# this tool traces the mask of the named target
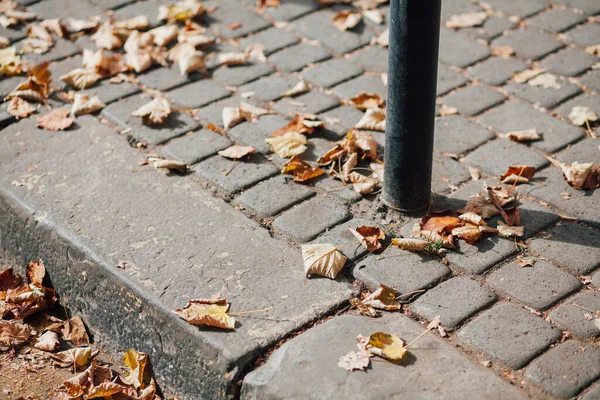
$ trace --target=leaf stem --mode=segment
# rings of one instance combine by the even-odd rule
[[[265,312],[269,311],[273,308],[271,305],[270,307],[262,309],[255,310],[251,310],[239,312],[230,312],[227,314],[232,315],[243,315],[252,313]]]

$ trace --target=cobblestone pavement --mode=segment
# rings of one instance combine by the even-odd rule
[[[419,215],[402,215],[386,208],[376,194],[363,196],[329,177],[300,186],[278,172],[284,160],[269,152],[264,140],[303,111],[340,121],[310,136],[304,159],[313,162],[361,118],[361,112],[343,102],[364,91],[386,96],[387,49],[371,41],[387,28],[389,5],[383,3],[384,24],[365,22],[355,29],[341,32],[330,22],[335,11],[346,6],[321,7],[313,0],[283,0],[278,8],[255,9],[253,0],[205,1],[218,6],[206,22],[219,41],[210,50],[229,51],[263,43],[268,62],[211,68],[207,77],[195,73],[183,78],[176,68],[156,67],[137,76],[135,82],[101,83],[90,89],[109,105],[97,115],[77,118],[76,128],[63,132],[38,131],[31,119],[17,121],[0,105],[0,164],[3,205],[24,204],[36,211],[36,221],[50,220],[112,266],[125,259],[132,267],[108,273],[88,272],[87,283],[99,278],[109,283],[80,289],[68,271],[64,275],[66,288],[89,298],[70,301],[98,325],[113,321],[117,327],[108,334],[123,341],[117,306],[95,321],[89,291],[97,290],[97,304],[109,304],[125,278],[145,300],[131,308],[154,319],[151,338],[136,338],[157,361],[164,387],[182,392],[184,398],[217,397],[243,379],[242,398],[479,398],[600,399],[600,331],[585,310],[600,310],[600,191],[575,191],[543,155],[567,162],[600,162],[600,142],[569,121],[568,115],[574,106],[586,106],[600,116],[600,59],[583,49],[600,43],[600,0],[443,0],[442,21],[460,13],[491,10],[483,26],[453,30],[442,27],[439,57],[438,104],[456,108],[459,113],[436,118],[433,188],[436,197],[432,209],[461,208],[470,196],[482,191],[482,181],[494,184],[509,165],[534,165],[538,170],[533,183],[519,186],[521,218],[528,239],[524,248],[504,238],[488,238],[473,246],[461,242],[459,250],[448,253],[449,266],[435,258],[392,249],[379,259],[358,246],[341,248],[352,262],[336,281],[303,278],[299,244],[314,241],[344,246],[354,241],[346,227],[363,225],[398,226],[389,233],[401,235]],[[376,363],[369,372],[348,372],[336,366],[338,358],[354,348],[356,335],[389,330],[410,341],[437,314],[449,333],[444,339],[430,333],[406,366]],[[188,327],[167,313],[191,299],[218,293],[246,309],[274,307],[270,318],[244,320],[241,328],[230,334]],[[98,0],[19,0],[42,18],[103,16],[123,19],[145,14],[157,25],[156,9],[166,1]],[[375,320],[345,314],[346,299],[357,293],[359,282],[373,291],[381,282],[402,292],[424,291],[411,298],[404,312]],[[59,40],[47,54],[23,57],[50,61],[57,90],[66,90],[57,77],[81,65],[81,50],[96,46],[84,35],[75,41]],[[162,128],[150,128],[129,114],[150,99],[149,89],[162,90],[178,110]],[[222,127],[222,109],[246,101],[275,111],[254,122],[244,122],[219,135],[208,126]],[[136,165],[148,152],[192,164],[193,174],[163,177]],[[535,66],[556,74],[559,88],[516,83],[512,75]],[[216,154],[233,143],[255,146],[257,153],[225,175],[232,163]],[[502,134],[536,127],[544,139],[525,146],[502,138]],[[207,379],[189,383],[174,364],[193,365]],[[0,28],[0,33],[18,46],[26,31],[21,25],[18,29]],[[4,98],[23,78],[11,77],[0,80],[0,93]],[[283,95],[303,78],[311,89],[291,99]],[[260,367],[246,375],[261,351],[278,347]],[[537,261],[531,269],[519,266],[516,256],[533,256]],[[494,49],[507,44],[516,51],[513,57],[500,57]],[[482,180],[472,181],[468,167],[478,168]],[[279,346],[282,339],[316,324],[308,330]],[[373,132],[383,152],[384,133]],[[65,263],[85,257],[68,254]],[[248,101],[239,95],[254,92]],[[0,218],[9,227],[11,217]]]

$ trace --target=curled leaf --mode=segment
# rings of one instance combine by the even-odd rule
[[[137,117],[142,117],[145,124],[151,125],[162,124],[167,118],[171,114],[171,109],[169,101],[164,97],[156,97],[150,102],[142,106],[133,112],[131,115]]]
[[[355,107],[361,110],[366,110],[372,108],[380,108],[384,104],[384,100],[382,96],[375,93],[371,93],[361,92],[361,93],[349,99],[349,103]]]
[[[270,145],[272,151],[279,155],[280,157],[285,158],[292,157],[303,153],[306,149],[307,140],[305,136],[299,133],[293,132],[289,132],[281,136],[268,138],[264,141]]]
[[[107,106],[98,96],[94,95],[90,96],[85,94],[76,93],[72,107],[70,113],[71,116],[77,116],[85,114],[92,113],[98,111],[102,109]]]
[[[178,316],[193,325],[214,327],[231,330],[235,330],[235,319],[227,314],[229,307],[229,305],[225,299],[194,299],[189,301],[187,305],[183,309],[179,309],[175,311]]]
[[[301,159],[297,156],[293,156],[284,166],[281,172],[284,174],[289,174],[294,176],[294,182],[304,182],[314,178],[322,175],[325,173],[322,169],[313,167]]]
[[[60,367],[69,367],[74,366],[75,368],[80,367],[85,367],[89,363],[90,359],[94,358],[99,352],[98,350],[94,351],[88,347],[82,348],[75,348],[60,352],[55,354],[51,354],[51,356]]]
[[[35,112],[36,108],[26,101],[18,97],[13,97],[9,103],[7,108],[7,112],[12,115],[18,118],[25,118],[34,112]]]
[[[506,184],[517,183],[526,183],[530,181],[533,177],[536,171],[535,167],[531,166],[523,165],[516,166],[510,166],[506,172],[500,176],[501,181]]]
[[[356,27],[360,23],[362,19],[362,15],[360,13],[354,12],[351,10],[344,10],[335,14],[332,19],[334,26],[343,32],[347,30]]]
[[[330,244],[302,244],[302,254],[304,262],[305,272],[307,276],[318,275],[334,279],[344,266],[347,259],[336,247]]]
[[[561,87],[557,80],[557,76],[549,73],[544,73],[539,75],[528,81],[528,85],[536,87],[542,87],[548,89],[560,89]]]
[[[386,124],[386,112],[384,109],[376,108],[371,108],[366,110],[365,114],[363,116],[357,123],[355,126],[356,129],[373,130],[378,131],[385,132]]]
[[[83,346],[89,344],[89,338],[84,324],[80,317],[76,316],[66,320],[61,330],[61,333],[64,339],[72,343],[76,346]]]
[[[148,354],[136,350],[132,348],[130,348],[124,353],[123,360],[124,365],[129,368],[125,376],[125,381],[133,386],[137,389],[143,389],[150,385],[151,378],[149,368]]]
[[[34,345],[35,348],[45,351],[50,352],[54,351],[60,347],[60,342],[57,333],[51,331],[47,331],[39,337]]]
[[[595,165],[592,163],[579,163],[576,161],[571,164],[569,164],[562,162],[558,162],[558,165],[562,170],[565,180],[574,188],[580,190],[595,189],[600,187],[600,165],[593,166]]]
[[[360,226],[355,229],[349,228],[350,231],[368,251],[372,253],[377,250],[381,249],[382,245],[381,246],[380,240],[385,240],[385,233],[379,228],[375,226]]]
[[[401,305],[397,302],[396,297],[397,290],[382,284],[380,284],[379,288],[368,296],[362,300],[362,303],[373,308],[378,309],[389,311],[398,311],[401,309]]]
[[[70,127],[73,123],[73,119],[68,116],[69,110],[61,108],[62,109],[56,109],[52,111],[43,117],[38,120],[37,126],[42,128],[46,130],[53,131],[64,130]]]
[[[308,85],[305,80],[300,80],[296,85],[284,93],[284,97],[289,97],[304,93],[309,91],[310,89]]]
[[[414,238],[392,238],[391,241],[392,245],[394,245],[400,248],[405,250],[412,251],[423,252],[430,244],[430,242],[426,240]]]
[[[470,27],[479,26],[485,22],[488,17],[487,13],[484,11],[480,12],[473,12],[461,14],[452,15],[445,23],[446,27],[451,29],[466,28]]]
[[[325,127],[325,122],[318,119],[313,115],[297,114],[294,120],[293,120],[284,127],[271,133],[273,137],[282,136],[289,132],[292,132],[304,134],[309,134],[314,132],[315,128],[321,127]]]
[[[498,227],[497,227],[499,235],[506,238],[516,237],[520,237],[524,235],[524,227],[522,226],[510,226],[506,225],[503,221],[498,221]]]
[[[377,332],[370,335],[367,347],[372,353],[391,361],[401,361],[407,351],[404,341],[400,337],[395,334],[389,334],[382,332]]]
[[[97,72],[81,68],[77,68],[60,77],[60,79],[76,89],[84,89],[93,86],[101,77]]]
[[[533,128],[520,131],[515,131],[507,133],[506,136],[510,140],[518,142],[524,142],[538,140],[542,137],[538,133],[536,128]]]

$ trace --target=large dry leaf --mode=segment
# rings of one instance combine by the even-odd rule
[[[238,159],[255,152],[256,150],[253,146],[247,146],[233,145],[217,153],[224,157],[232,159]]]
[[[313,167],[301,159],[297,156],[293,156],[283,167],[281,173],[293,175],[295,182],[304,182],[322,175],[325,173],[322,169]]]
[[[153,59],[151,55],[148,51],[143,50],[139,50],[134,52],[127,52],[125,55],[125,59],[126,65],[130,67],[138,73],[145,71],[153,65]]]
[[[447,20],[445,24],[447,28],[455,29],[462,28],[466,28],[470,27],[479,26],[485,22],[488,17],[487,12],[481,11],[483,12],[473,12],[453,15]]]
[[[17,118],[25,118],[35,112],[36,108],[26,101],[18,97],[13,97],[9,103],[7,108],[7,112]]]
[[[349,228],[350,231],[369,252],[373,252],[379,250],[382,246],[380,241],[385,239],[385,233],[379,227],[373,226],[360,226],[355,229]]]
[[[52,111],[43,117],[38,120],[37,126],[42,128],[46,130],[53,131],[64,130],[70,127],[73,123],[73,119],[69,117],[69,110],[61,108],[62,109],[56,109]]]
[[[458,210],[459,212],[464,213],[472,212],[480,216],[485,219],[490,218],[498,214],[499,214],[498,208],[486,198],[483,197],[478,194],[469,198],[466,205],[463,209]]]
[[[506,134],[507,138],[513,141],[520,142],[524,142],[538,140],[542,137],[538,134],[536,127],[524,130],[518,131],[513,131]]]
[[[321,166],[325,166],[329,165],[338,160],[344,155],[346,154],[346,150],[339,144],[336,144],[322,156],[317,160],[317,164]]]
[[[85,94],[77,93],[76,92],[73,104],[71,108],[70,114],[73,116],[77,116],[81,115],[95,112],[100,110],[107,106],[105,105],[98,96],[94,95],[90,96]]]
[[[229,307],[229,305],[225,299],[195,299],[189,301],[187,305],[182,309],[179,309],[175,311],[177,315],[192,325],[216,327],[219,328],[233,330],[235,329],[235,319],[227,314]]]
[[[29,262],[26,269],[26,275],[28,283],[37,285],[41,286],[46,273],[45,267],[42,261]]]
[[[463,225],[463,221],[459,218],[454,216],[439,216],[429,217],[425,216],[421,224],[421,230],[429,230],[441,234],[448,234],[455,228],[459,226]]]
[[[92,358],[94,358],[99,352],[98,350],[94,351],[88,347],[82,348],[75,348],[60,352],[55,354],[51,354],[51,356],[60,367],[70,367],[81,368],[86,366]]]
[[[361,174],[357,172],[352,172],[347,175],[348,182],[352,183],[353,188],[356,192],[364,195],[373,193],[373,192],[379,183],[379,180],[373,177],[366,176]]]
[[[464,240],[468,243],[472,245],[480,239],[486,233],[497,233],[497,230],[489,227],[482,217],[474,213],[466,213],[459,216],[461,220],[465,221],[465,224],[457,227],[452,230],[452,235]]]
[[[368,296],[363,299],[362,303],[373,308],[382,310],[391,311],[397,311],[401,310],[401,305],[397,302],[396,297],[397,290],[382,284],[380,284],[379,288]]]
[[[598,117],[593,111],[586,107],[580,106],[574,106],[568,116],[572,123],[578,126],[582,126],[588,123],[598,121]]]
[[[558,162],[558,165],[562,170],[565,180],[574,188],[580,190],[595,189],[600,187],[600,165],[593,166],[595,165],[592,163],[579,163],[576,161],[571,164],[569,164],[562,162]]]
[[[155,98],[150,102],[140,107],[134,111],[131,115],[136,117],[140,117],[143,119],[143,123],[149,125],[156,125],[161,124],[167,119],[171,112],[170,104],[167,98],[161,96]]]
[[[361,92],[361,93],[349,99],[349,103],[355,107],[361,110],[366,110],[372,108],[377,108],[381,107],[384,103],[384,98],[380,95],[375,93],[371,93]]]
[[[362,152],[373,160],[377,160],[377,149],[378,145],[376,140],[370,132],[351,131],[349,134],[353,137],[356,145]]]
[[[123,20],[114,22],[113,25],[116,29],[135,30],[143,30],[147,29],[150,25],[149,18],[145,15],[139,15],[125,20]]]
[[[391,361],[401,361],[407,351],[403,340],[395,334],[389,334],[382,332],[377,332],[370,335],[367,347],[372,353]]]
[[[307,148],[307,140],[305,136],[299,133],[293,132],[289,132],[281,136],[273,137],[265,139],[265,142],[270,145],[271,150],[281,157],[284,158],[292,157],[303,153]]]
[[[173,20],[185,22],[203,14],[206,10],[201,1],[197,0],[183,0],[185,1],[180,1],[174,4],[160,6],[158,12],[158,20]]]
[[[351,29],[355,27],[360,23],[362,19],[362,15],[358,12],[354,12],[351,10],[344,10],[339,12],[338,12],[333,16],[332,21],[334,25],[341,31],[345,31]]]
[[[93,86],[96,82],[102,78],[97,72],[82,68],[76,68],[68,73],[61,76],[60,79],[76,89],[84,89]]]
[[[68,17],[66,21],[66,26],[69,32],[73,33],[95,29],[98,25],[98,21],[94,19],[95,20],[90,20],[76,19]]]
[[[123,362],[129,369],[125,376],[126,381],[137,389],[143,389],[150,385],[151,377],[149,373],[149,359],[148,354],[137,351],[131,347],[125,353],[123,357]]]
[[[542,87],[548,89],[560,89],[561,87],[557,80],[557,76],[549,73],[544,73],[539,75],[528,81],[528,85],[536,87]]]
[[[318,275],[334,279],[344,266],[347,259],[336,247],[330,244],[302,244],[302,255],[304,262],[305,272],[307,276]]]
[[[458,114],[458,109],[453,107],[447,106],[446,104],[442,104],[439,108],[439,112],[440,116],[446,116]]]
[[[123,42],[117,34],[115,29],[109,22],[105,22],[91,37],[94,42],[98,48],[104,49],[111,50],[119,48],[123,46]]]
[[[421,252],[425,251],[431,244],[431,242],[422,239],[414,238],[392,238],[391,241],[392,245],[394,245],[404,250]]]
[[[158,46],[165,46],[172,41],[176,39],[179,33],[179,29],[177,25],[162,25],[147,32],[153,36],[154,44]]]
[[[47,331],[39,337],[34,345],[35,348],[45,351],[50,352],[57,350],[60,346],[60,342],[57,333],[52,331]]]
[[[366,110],[365,114],[363,116],[357,123],[355,126],[356,129],[373,130],[378,131],[385,132],[386,124],[386,112],[384,109],[376,108],[371,108]]]
[[[206,71],[206,65],[204,59],[205,54],[201,51],[191,51],[186,53],[179,57],[178,64],[181,76],[183,76],[192,72],[199,71]]]
[[[61,330],[61,333],[64,339],[72,343],[76,346],[84,346],[89,344],[89,338],[84,324],[80,317],[76,316],[66,320]]]
[[[15,347],[27,342],[30,336],[30,329],[28,325],[20,323],[16,321],[10,321],[0,320],[0,346],[9,347]]]
[[[536,171],[535,167],[531,166],[523,165],[519,165],[515,166],[510,166],[506,172],[500,176],[500,180],[505,184],[520,183],[526,183],[530,181],[533,177]]]

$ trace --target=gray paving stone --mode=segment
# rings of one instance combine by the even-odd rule
[[[70,88],[65,82],[60,79],[61,76],[77,68],[82,68],[82,57],[79,55],[75,55],[77,56],[70,57],[63,60],[50,63],[48,70],[50,71],[52,80],[50,84],[53,89],[60,90],[64,90]]]
[[[507,45],[513,48],[517,57],[526,60],[537,60],[563,47],[564,44],[546,33],[534,29],[522,28],[514,31],[510,31],[506,36],[499,37],[491,43],[495,46],[502,46]]]
[[[593,344],[579,342],[574,340],[570,340],[557,346],[532,363],[525,371],[525,378],[539,385],[546,391],[559,398],[564,399],[570,398],[577,394],[600,376],[600,348]]]
[[[273,54],[268,57],[270,63],[275,64],[280,69],[287,72],[294,72],[299,70],[310,64],[319,62],[327,59],[331,57],[331,52],[327,49],[321,46],[317,46],[307,43],[302,43],[283,49]]]
[[[220,99],[227,97],[231,94],[231,92],[219,84],[211,80],[201,80],[172,90],[166,93],[167,96],[173,100],[178,105],[185,108],[198,108]]]
[[[311,91],[297,96],[291,99],[287,98],[280,99],[272,108],[276,111],[291,117],[295,117],[296,114],[301,113],[318,114],[331,109],[339,105],[340,103],[338,99],[321,91],[313,88]]]
[[[357,241],[355,236],[350,232],[348,228],[355,229],[362,226],[377,226],[377,224],[369,220],[357,218],[350,219],[351,220],[338,225],[331,229],[326,231],[314,240],[313,243],[322,243],[331,244],[338,247],[339,251],[352,261],[354,261],[362,257],[368,253],[367,249],[359,243],[349,247],[349,244],[356,243]]]
[[[557,33],[568,29],[586,20],[584,16],[571,11],[557,8],[552,8],[550,10],[540,14],[528,20],[526,24],[530,26],[543,29],[549,32]]]
[[[528,66],[523,62],[514,58],[492,57],[474,66],[469,68],[468,72],[472,76],[492,85],[500,86],[501,85],[508,80],[516,73],[526,69]]]
[[[336,121],[335,123],[327,123],[327,129],[334,134],[338,134],[341,139],[347,132],[349,130],[353,128],[363,116],[363,112],[351,106],[343,105],[333,109],[322,114],[322,116],[325,120],[332,119]]]
[[[0,35],[8,39],[12,43],[25,38],[27,29],[24,24],[17,24],[19,25],[8,27],[6,28],[0,25]]]
[[[195,168],[195,172],[211,184],[215,186],[218,191],[230,196],[259,182],[276,175],[280,172],[277,168],[272,165],[267,163],[258,155],[252,155],[247,159],[240,161],[236,161],[235,165],[232,169],[232,160],[216,155],[200,162]],[[225,175],[228,170],[229,174]]]
[[[600,331],[593,321],[586,318],[586,314],[594,314],[584,309],[595,310],[600,310],[600,292],[596,291],[582,291],[569,299],[550,312],[548,319],[561,329],[568,331],[578,338],[588,339],[596,337],[600,335]]]
[[[138,94],[109,105],[103,109],[101,114],[114,124],[118,125],[121,129],[132,128],[130,134],[138,140],[145,141],[149,144],[160,144],[168,140],[184,134],[189,131],[197,129],[200,125],[195,120],[185,113],[177,112],[172,112],[163,124],[156,126],[152,126],[144,125],[141,118],[131,116],[131,113],[143,105],[151,101],[153,97],[143,94]]]
[[[81,1],[61,0],[45,0],[30,6],[30,10],[36,13],[40,19],[64,18],[65,12],[68,11],[68,16],[77,19],[86,19],[95,16],[105,16],[101,10],[86,2]]]
[[[440,33],[439,56],[439,61],[463,68],[482,60],[488,57],[491,53],[488,47],[454,31],[443,28],[442,27]]]
[[[205,125],[212,124],[219,127],[223,127],[222,111],[224,107],[238,107],[242,101],[251,104],[256,103],[249,99],[243,99],[239,97],[228,97],[203,107],[196,112],[196,115]]]
[[[39,64],[45,61],[49,62],[59,60],[74,55],[80,51],[79,49],[72,41],[60,38],[55,38],[54,46],[50,48],[50,50],[44,54],[28,53],[22,55],[21,59],[33,65]],[[20,52],[23,46],[23,40],[14,44],[18,52]]]
[[[597,271],[592,277],[591,282],[592,280],[592,285],[596,287],[596,288],[600,288],[600,271]]]
[[[438,118],[435,123],[434,148],[440,152],[459,155],[467,152],[496,137],[493,133],[461,116],[454,115]]]
[[[579,79],[580,83],[585,86],[597,92],[600,92],[600,68],[595,70],[590,70]]]
[[[257,44],[261,44],[265,47],[264,52],[266,56],[286,47],[293,45],[299,42],[299,38],[291,32],[275,28],[270,28],[244,38],[240,43],[241,48],[246,48],[249,46]]]
[[[155,68],[141,74],[137,76],[140,83],[147,88],[163,91],[169,90],[204,78],[201,73],[195,72],[188,74],[182,76],[177,65],[174,65],[169,68],[158,66]]]
[[[115,9],[131,3],[135,2],[135,0],[90,0],[92,4],[93,4],[103,9]]]
[[[318,64],[303,71],[302,74],[303,78],[316,85],[324,88],[328,88],[359,75],[364,71],[360,67],[353,63],[344,59],[332,59]]]
[[[550,6],[547,0],[486,0],[486,4],[490,5],[494,10],[499,11],[509,16],[517,16],[521,18],[524,18],[539,12]]]
[[[235,200],[237,202],[256,215],[261,218],[271,217],[316,194],[312,190],[305,186],[293,182],[292,176],[281,175],[270,179],[246,191]]]
[[[294,87],[299,81],[299,79],[293,75],[272,75],[270,76],[261,78],[258,80],[240,87],[238,91],[239,93],[250,92],[254,92],[254,99],[262,101],[274,101],[283,97],[285,93]]]
[[[218,7],[209,15],[204,15],[203,20],[207,26],[220,33],[221,36],[228,38],[238,38],[271,26],[271,24],[264,18],[235,0],[209,0],[202,3],[209,10],[214,4]],[[234,23],[241,24],[241,26],[235,29],[231,29],[230,25]]]
[[[16,121],[16,118],[12,115],[7,112],[7,110],[8,102],[3,102],[5,103],[0,104],[0,129],[3,129],[10,124]]]
[[[500,262],[518,253],[518,249],[512,241],[496,237],[487,237],[472,245],[460,240],[456,243],[457,248],[447,253],[446,257],[454,267],[472,274],[481,274],[496,265]]]
[[[291,23],[291,29],[308,38],[314,40],[318,40],[337,54],[344,54],[363,46],[367,45],[375,34],[373,30],[365,24],[361,24],[353,29],[342,32],[333,25],[332,20],[335,13],[332,9],[324,9],[299,18]]]
[[[345,203],[355,203],[363,199],[362,195],[358,193],[348,186],[343,184],[338,180],[336,180],[328,176],[323,176],[315,179],[315,187],[323,191],[328,195],[333,197]]]
[[[303,243],[307,242],[313,239],[325,230],[349,219],[351,215],[345,208],[330,200],[319,197],[310,200],[284,213],[273,221],[272,227],[278,232],[296,241]]]
[[[363,92],[370,93],[375,93],[380,95],[385,99],[387,99],[387,88],[381,79],[380,75],[368,75],[366,74],[342,83],[338,85],[333,89],[333,93],[337,96],[343,99],[349,99]]]
[[[586,107],[590,109],[598,115],[600,112],[600,96],[589,93],[585,93],[566,102],[556,109],[555,111],[562,116],[570,123],[568,116],[572,110],[573,107],[578,106],[582,106]]]
[[[582,398],[582,400],[600,400],[600,384],[596,384],[592,389],[588,390]]]
[[[521,102],[510,101],[479,117],[477,121],[481,124],[487,126],[492,126],[493,129],[501,133],[505,133],[533,128],[537,128],[538,133],[542,134],[542,139],[534,142],[530,145],[538,149],[549,153],[554,152],[583,137],[582,130],[566,122],[561,121],[535,109],[531,106]]]
[[[600,266],[600,233],[584,226],[575,223],[563,222],[562,224],[550,230],[547,238],[546,236],[534,239],[530,244],[530,250],[535,253],[561,266],[578,275],[584,275],[589,273]]]
[[[383,48],[380,46],[370,46],[359,50],[350,57],[350,60],[361,66],[367,71],[371,72],[386,73],[388,72],[388,50]]]
[[[437,96],[440,96],[458,87],[463,85],[468,82],[467,78],[458,72],[454,71],[443,65],[439,63],[438,67],[437,82]]]
[[[547,308],[558,301],[581,287],[581,283],[575,277],[544,261],[538,259],[533,267],[521,267],[516,261],[502,267],[491,274],[487,279],[487,283],[496,289],[504,293],[509,297],[537,310],[543,310]]]
[[[439,315],[443,326],[449,330],[453,330],[456,326],[483,308],[493,303],[496,299],[495,293],[468,277],[462,276],[453,278],[438,285],[421,296],[408,307],[410,311],[430,320]]]
[[[135,85],[125,81],[118,84],[111,83],[107,80],[102,80],[91,88],[79,91],[80,94],[97,95],[106,105],[117,100],[141,92]]]
[[[572,163],[579,160],[586,160],[586,162],[600,163],[600,150],[595,146],[597,142],[593,139],[587,138],[568,147],[556,155],[556,158],[561,161],[569,163]]]
[[[441,193],[449,191],[451,186],[456,186],[461,183],[470,179],[470,175],[467,169],[463,165],[452,159],[434,152],[432,166],[432,180],[431,189],[433,193]]]
[[[287,125],[289,121],[277,115],[264,115],[255,123],[247,121],[237,125],[229,129],[229,135],[236,140],[247,145],[255,147],[257,151],[265,154],[270,152],[270,146],[264,141],[271,136],[272,132],[281,128]]]
[[[586,71],[592,65],[599,61],[598,57],[588,53],[583,50],[576,48],[567,48],[544,59],[540,64],[541,67],[545,68],[554,73],[566,76],[573,76],[578,75]]]
[[[282,2],[279,6],[272,8],[266,8],[266,14],[278,21],[290,21],[304,15],[316,10],[319,9],[319,5],[317,1],[313,0],[298,0],[291,2]]]
[[[516,97],[520,98],[534,104],[538,104],[548,109],[553,108],[562,102],[580,93],[581,89],[560,76],[557,80],[560,86],[560,89],[552,88],[545,88],[541,86],[532,86],[527,83],[511,83],[505,87],[505,90]]]
[[[467,0],[447,0],[442,3],[441,14],[441,20],[445,21],[453,15],[468,13],[473,12],[479,12],[484,10],[477,5]]]
[[[500,303],[477,317],[458,332],[458,339],[486,353],[495,359],[505,364],[512,369],[519,369],[554,342],[561,338],[561,332],[539,317],[535,316],[530,312],[514,304],[508,303]]]
[[[587,15],[592,15],[596,14],[600,12],[600,5],[594,0],[551,0],[555,3],[581,11]]]
[[[380,284],[384,284],[397,290],[401,293],[406,293],[429,288],[435,285],[451,275],[451,271],[435,257],[424,254],[418,254],[396,248],[392,248],[386,252],[386,254],[378,260],[378,255],[369,255],[364,259],[356,263],[352,270],[353,277],[362,282],[371,290],[375,290]]]
[[[490,15],[483,23],[481,26],[465,28],[458,30],[462,33],[477,39],[490,40],[502,34],[503,32],[516,26],[516,24],[508,19],[497,15]]]
[[[202,130],[186,135],[180,138],[175,139],[162,148],[161,152],[165,157],[190,164],[193,164],[217,153],[218,151],[228,147],[232,144],[230,140],[223,136],[207,129]]]
[[[231,86],[239,86],[269,74],[274,71],[273,67],[265,63],[259,62],[252,62],[241,66],[221,66],[213,72],[212,76],[215,80]]]
[[[465,159],[467,163],[475,166],[493,176],[498,177],[504,173],[512,165],[529,165],[533,166],[538,170],[545,166],[549,163],[547,159],[535,151],[521,144],[507,140],[495,140],[480,147],[468,155]]]
[[[480,113],[503,102],[506,98],[503,94],[484,85],[475,84],[466,87],[450,94],[442,99],[443,103],[457,109],[459,113],[468,116],[472,116]]]
[[[600,24],[596,23],[589,23],[587,24],[578,26],[575,28],[570,30],[565,33],[566,40],[570,42],[578,45],[583,47],[593,45],[598,43],[598,39],[600,36]]]
[[[409,350],[405,362],[398,365],[388,362],[371,361],[371,366],[366,372],[350,372],[336,366],[340,357],[356,349],[356,335],[367,335],[377,331],[394,332],[408,342],[423,331],[423,327],[402,314],[389,313],[380,318],[374,319],[362,316],[349,315],[336,317],[293,339],[274,352],[266,364],[246,376],[241,398],[245,400],[266,399],[291,399],[355,398],[366,399],[417,398],[441,398],[455,400],[469,398],[484,398],[492,400],[507,399],[521,400],[527,398],[513,386],[505,382],[491,371],[472,361],[448,343],[430,333],[419,339],[419,345]],[[307,390],[307,382],[312,382],[311,390]],[[390,382],[395,384],[382,384]]]
[[[158,10],[161,4],[169,4],[163,0],[145,0],[143,1],[138,1],[120,8],[114,11],[114,18],[118,20],[124,20],[136,17],[144,14],[148,19],[151,27],[156,27],[162,23],[158,19]]]

